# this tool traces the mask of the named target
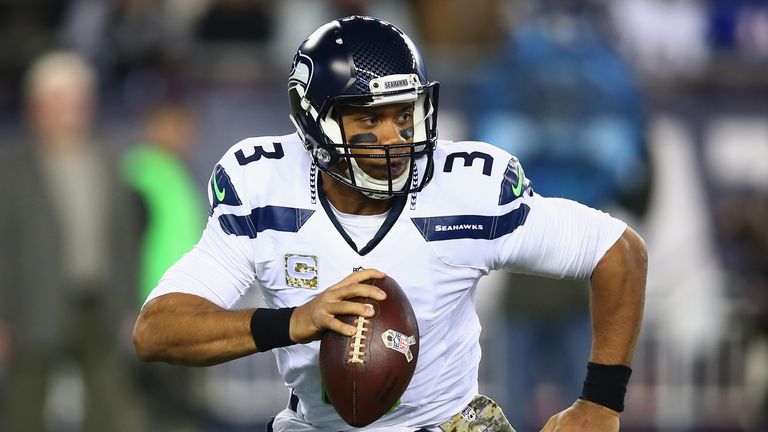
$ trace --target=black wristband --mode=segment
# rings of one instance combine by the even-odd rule
[[[286,308],[276,309],[260,308],[255,310],[251,317],[250,328],[252,336],[258,351],[263,352],[276,348],[296,344],[290,338],[290,319],[295,308]]]
[[[590,362],[587,367],[588,371],[584,383],[582,392],[579,398],[599,404],[618,412],[624,411],[624,400],[626,392],[626,388],[632,371],[628,366],[622,365],[605,365]]]

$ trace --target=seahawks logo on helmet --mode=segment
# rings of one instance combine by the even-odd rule
[[[305,89],[308,87],[312,77],[313,65],[311,58],[301,53],[297,53],[294,58],[288,82],[289,88],[299,85],[303,86]]]

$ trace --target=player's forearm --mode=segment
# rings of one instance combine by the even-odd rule
[[[590,361],[601,364],[619,364],[630,365],[633,357],[642,321],[647,269],[647,255],[645,245],[640,236],[628,227],[623,235],[609,250],[600,262],[592,275],[591,303],[593,327],[593,343]]]
[[[165,295],[153,300],[144,307],[137,320],[133,335],[134,345],[138,356],[145,361],[162,361],[170,363],[191,366],[206,366],[221,363],[252,354],[257,351],[250,329],[250,320],[253,310],[228,311],[200,297],[184,294],[175,293]]]

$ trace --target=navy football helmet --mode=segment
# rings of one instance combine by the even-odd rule
[[[316,30],[301,44],[294,58],[288,84],[291,118],[300,136],[318,168],[336,180],[371,197],[380,199],[420,191],[431,179],[434,167],[433,156],[437,138],[437,108],[439,83],[427,79],[422,59],[412,40],[394,25],[373,17],[352,16],[327,23]],[[341,118],[343,106],[369,107],[413,102],[413,142],[385,145],[348,143]],[[408,168],[396,178],[388,171],[387,179],[376,179],[364,172],[355,161],[360,158],[386,158],[388,168],[393,158],[410,158]],[[364,154],[351,151],[365,148]]]

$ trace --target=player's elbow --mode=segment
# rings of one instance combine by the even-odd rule
[[[624,254],[625,265],[632,271],[642,276],[644,281],[647,274],[648,258],[647,248],[645,242],[641,236],[632,229],[628,227],[621,237],[622,247]]]
[[[135,352],[138,358],[143,361],[155,361],[160,359],[161,347],[157,337],[158,332],[153,329],[152,321],[151,317],[147,316],[146,310],[142,310],[134,326],[132,338]]]
[[[644,241],[641,236],[632,229],[628,227],[616,242],[601,259],[592,275],[593,288],[601,286],[612,287],[620,286],[637,291],[638,295],[642,296],[644,292],[647,274],[648,258],[647,249]]]

